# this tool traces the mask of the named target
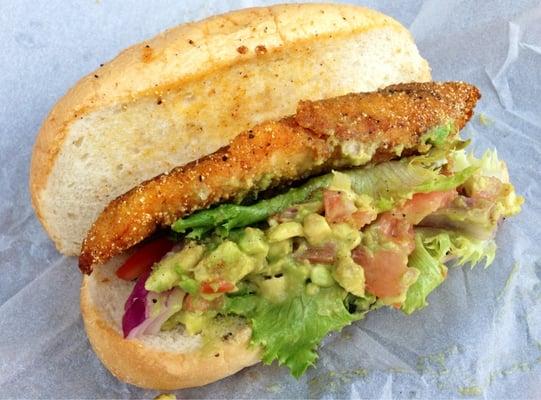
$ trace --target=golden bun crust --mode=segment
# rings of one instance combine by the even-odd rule
[[[83,237],[93,221],[110,201],[142,181],[213,152],[227,143],[238,133],[264,120],[278,119],[293,112],[300,99],[314,100],[353,92],[370,91],[393,83],[430,80],[429,65],[420,56],[408,31],[393,19],[375,11],[350,5],[328,4],[291,4],[240,10],[170,29],[151,39],[126,49],[115,58],[79,81],[53,108],[41,127],[33,151],[30,174],[31,197],[36,214],[60,251],[70,255],[78,254]]]
[[[171,390],[204,385],[231,375],[244,368],[259,362],[259,352],[257,348],[248,346],[251,334],[250,328],[246,326],[239,327],[227,341],[220,341],[211,347],[202,345],[196,338],[187,336],[180,332],[171,332],[158,337],[152,337],[141,340],[134,339],[128,340],[124,339],[120,330],[119,321],[113,321],[111,314],[117,314],[115,320],[120,314],[115,312],[121,310],[130,288],[120,286],[130,285],[116,278],[111,273],[118,262],[114,262],[110,266],[83,279],[80,294],[81,310],[85,328],[90,342],[99,359],[114,376],[123,381],[144,388],[159,390]],[[115,297],[120,291],[124,296]]]

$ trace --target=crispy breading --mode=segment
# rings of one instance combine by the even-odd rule
[[[301,101],[296,115],[277,121],[264,122],[237,136],[229,145],[212,154],[146,181],[110,203],[91,227],[83,243],[78,265],[84,273],[90,273],[94,264],[101,263],[137,244],[161,227],[169,225],[179,218],[217,203],[241,198],[246,192],[257,191],[338,168],[352,167],[371,161],[384,161],[397,157],[397,149],[403,149],[402,155],[415,153],[419,149],[420,137],[430,129],[442,124],[453,122],[457,133],[470,118],[480,94],[474,86],[460,82],[444,83],[417,83],[394,85],[373,93],[352,94],[319,101]],[[364,157],[355,156],[361,149]]]

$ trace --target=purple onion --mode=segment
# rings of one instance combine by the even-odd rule
[[[149,270],[139,277],[133,289],[124,306],[125,312],[122,321],[122,326],[124,337],[127,337],[131,330],[143,323],[147,317],[146,313],[147,305],[147,298],[148,292],[145,288],[145,283],[150,274]]]
[[[125,338],[135,338],[145,334],[154,334],[159,332],[164,322],[182,308],[182,304],[185,293],[177,287],[166,292],[160,293],[148,292],[145,288],[145,283],[150,274],[150,271],[140,276],[125,304],[125,312],[122,321],[123,334]],[[158,314],[151,312],[153,307],[161,307]],[[155,305],[152,300],[156,300]]]

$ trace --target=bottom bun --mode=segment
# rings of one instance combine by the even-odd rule
[[[203,344],[203,339],[200,335],[190,336],[183,332],[182,328],[129,340],[122,338],[121,321],[125,302],[134,284],[117,279],[114,272],[121,261],[119,258],[98,268],[89,276],[84,276],[81,288],[81,310],[86,331],[90,342],[99,359],[114,376],[123,381],[144,388],[160,390],[171,390],[204,385],[219,380],[259,361],[260,357],[259,349],[249,345],[251,329],[243,323],[229,328],[222,337],[209,344]]]

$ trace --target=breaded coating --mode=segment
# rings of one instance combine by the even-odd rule
[[[91,227],[83,243],[78,265],[84,273],[90,273],[94,264],[102,263],[140,242],[161,227],[170,225],[177,219],[220,202],[239,200],[248,192],[262,190],[333,169],[357,166],[372,161],[379,162],[425,150],[420,148],[421,136],[433,127],[452,122],[457,133],[470,118],[480,94],[474,86],[460,82],[444,83],[417,83],[394,85],[377,92],[354,94],[318,101],[303,101],[299,103],[296,115],[277,121],[264,122],[239,135],[227,146],[212,154],[146,181],[110,203]]]

